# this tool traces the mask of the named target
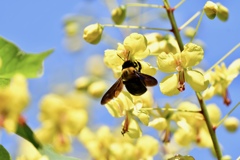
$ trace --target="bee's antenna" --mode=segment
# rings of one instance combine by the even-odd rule
[[[122,57],[117,54],[118,57],[124,61],[125,61]]]

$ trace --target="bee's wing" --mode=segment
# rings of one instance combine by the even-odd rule
[[[103,105],[107,103],[112,99],[115,97],[117,97],[122,90],[123,88],[123,82],[121,76],[112,86],[104,95],[101,100],[101,104]]]
[[[158,81],[153,77],[149,75],[138,72],[137,74],[141,77],[141,80],[143,80],[146,86],[154,86],[158,84]]]

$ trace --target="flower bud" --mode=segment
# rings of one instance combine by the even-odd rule
[[[207,1],[204,7],[204,11],[209,19],[214,19],[216,17],[218,10],[218,6],[214,3],[211,1]]]
[[[102,27],[99,23],[95,23],[97,24],[94,24],[87,26],[84,30],[83,36],[84,40],[88,42],[88,43],[95,44],[99,43],[99,42],[101,39],[102,34],[103,30],[103,25]]]
[[[112,16],[112,20],[113,20],[115,24],[120,24],[125,20],[126,16],[126,7],[123,5],[117,8],[113,9],[111,14]]]
[[[213,125],[216,125],[219,121],[221,117],[221,111],[217,105],[213,104],[209,104],[208,106],[207,104],[207,110],[209,114],[209,117]]]
[[[79,27],[76,21],[68,21],[70,22],[66,22],[65,26],[64,30],[65,28],[65,32],[67,36],[72,37],[78,34]]]
[[[228,20],[229,14],[228,9],[226,7],[219,3],[217,3],[218,9],[217,16],[220,20],[224,22]]]
[[[84,76],[83,77],[79,77],[79,78],[75,80],[75,88],[78,90],[86,90],[92,82],[90,77]]]
[[[192,38],[194,36],[195,32],[195,28],[191,27],[187,27],[184,32],[184,35],[189,38]]]
[[[229,117],[224,121],[224,125],[226,129],[230,132],[235,132],[238,128],[239,124],[239,120],[237,118],[233,117]]]
[[[90,85],[87,90],[90,95],[96,98],[98,98],[102,96],[105,91],[107,87],[106,83],[104,83],[106,82],[101,80],[99,81],[94,82],[91,84]]]

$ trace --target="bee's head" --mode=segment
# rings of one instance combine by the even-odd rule
[[[132,60],[128,60],[124,62],[122,66],[122,70],[123,69],[131,67],[134,67],[135,69],[136,65],[135,62],[131,61]]]

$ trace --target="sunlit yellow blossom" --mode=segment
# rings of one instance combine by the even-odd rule
[[[212,147],[212,143],[211,138],[209,134],[209,132],[203,117],[199,108],[194,104],[190,102],[183,102],[179,104],[178,109],[178,110],[182,110],[180,111],[175,113],[172,117],[172,119],[176,122],[179,127],[174,134],[174,138],[177,143],[184,146],[188,146],[194,143],[201,147],[205,147],[210,148]],[[206,106],[209,113],[209,117],[213,125],[217,124],[220,120],[221,116],[221,113],[218,107],[214,104],[210,104]]]
[[[173,36],[169,35],[162,36],[161,34],[157,33],[149,33],[151,34],[146,34],[145,36],[148,42],[148,49],[150,50],[150,54],[153,55],[158,55],[163,52],[168,53],[175,53],[180,52],[179,47],[177,43],[177,42]]]
[[[62,96],[53,94],[49,94],[43,98],[41,104],[40,113],[39,117],[43,125],[36,132],[37,138],[44,144],[52,144],[57,152],[68,152],[71,148],[71,136],[76,136],[82,129],[86,124],[88,120],[87,113],[84,108],[87,104],[86,99],[80,95],[70,94],[66,96]]]
[[[147,57],[150,53],[149,49],[147,47],[147,42],[146,38],[142,35],[137,33],[132,33],[132,34],[126,37],[123,43],[124,44],[118,43],[118,45],[117,50],[105,50],[104,62],[108,67],[112,69],[117,78],[121,76],[122,68],[124,61],[129,60],[134,61],[138,61],[142,64],[142,68],[141,72],[144,73],[152,75],[156,73],[156,68],[153,67],[149,64],[141,60]]]
[[[0,102],[1,100],[0,107],[0,126],[5,128],[8,132],[14,132],[16,131],[17,123],[22,111],[25,109],[28,104],[29,100],[29,95],[27,87],[27,83],[25,77],[19,74],[18,74],[14,76],[9,85],[3,88],[0,88]]]
[[[129,135],[134,136],[141,136],[142,133],[137,121],[136,122],[135,117],[139,119],[144,125],[148,125],[150,117],[149,115],[149,111],[144,109],[151,108],[153,104],[152,94],[149,91],[144,94],[140,96],[132,96],[129,92],[123,91],[117,97],[110,101],[105,105],[109,113],[114,117],[125,117],[125,121],[123,123],[123,132]]]
[[[161,118],[157,118],[150,122],[149,125],[150,126],[158,130],[162,131],[162,130],[166,129],[167,125],[167,120],[165,118],[159,117]]]
[[[133,160],[146,159],[151,159],[158,153],[159,145],[157,140],[150,136],[144,136],[134,140],[128,138],[128,136],[124,136],[124,137],[119,134],[113,134],[110,129],[106,126],[103,126],[96,131],[94,131],[94,132],[87,128],[83,129],[83,130],[79,135],[79,139],[87,149],[93,159],[99,160],[112,159],[112,160],[119,159],[129,159]]]
[[[224,104],[229,105],[230,105],[231,101],[229,97],[228,87],[231,83],[238,75],[240,71],[240,59],[238,59],[230,64],[228,68],[227,69],[224,63],[221,64],[221,66],[216,66],[214,71],[209,71],[211,72],[206,73],[205,77],[210,81],[211,86],[204,91],[203,94],[204,99],[209,99],[215,95],[219,95],[223,97]]]
[[[23,142],[22,140],[19,148],[19,151],[17,152],[19,152],[16,160],[51,160],[45,155],[41,155],[37,149],[30,143],[29,142],[24,140]]]
[[[192,43],[189,43],[184,46],[184,50],[180,53],[168,53],[168,54],[164,52],[160,53],[157,60],[159,70],[163,72],[169,73],[178,71],[177,72],[177,73],[165,77],[160,83],[160,89],[163,94],[170,96],[178,94],[183,91],[185,90],[185,82],[187,82],[195,91],[200,92],[206,89],[208,85],[208,81],[205,80],[203,74],[200,72],[192,69],[192,67],[198,65],[201,61],[203,59],[204,53],[201,47],[197,45]]]

